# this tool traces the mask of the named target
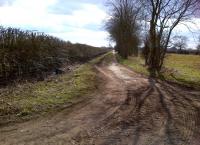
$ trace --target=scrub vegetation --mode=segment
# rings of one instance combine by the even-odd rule
[[[49,78],[44,81],[33,83],[30,82],[19,84],[16,86],[10,86],[0,89],[0,124],[5,123],[10,121],[14,121],[24,119],[28,119],[35,114],[42,114],[50,111],[54,109],[57,109],[69,106],[73,104],[78,101],[82,101],[87,98],[90,94],[96,90],[100,82],[98,78],[96,70],[94,66],[100,62],[105,57],[109,56],[109,53],[104,55],[96,58],[88,63],[82,65],[70,73],[66,73],[58,76],[53,76]]]
[[[31,31],[26,31],[18,29],[12,28],[8,28],[0,27],[0,85],[4,85],[12,81],[36,78],[37,79],[42,80],[49,74],[56,69],[61,67],[63,64],[67,65],[71,65],[75,63],[83,63],[97,56],[108,51],[102,48],[99,48],[81,44],[73,44],[45,34]]]

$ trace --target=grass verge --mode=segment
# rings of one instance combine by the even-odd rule
[[[164,68],[159,76],[160,79],[164,79],[168,81],[174,82],[185,86],[197,88],[199,89],[200,87],[200,56],[194,55],[190,55],[172,54],[168,54],[166,57],[164,65]],[[117,56],[119,63],[120,63],[133,69],[135,72],[140,73],[144,75],[149,76],[150,74],[147,68],[148,67],[145,67],[143,58],[139,57],[130,57],[129,59],[125,60]]]
[[[52,79],[34,83],[30,83],[20,84],[14,87],[8,87],[0,89],[0,124],[2,123],[15,121],[18,119],[27,119],[34,115],[34,114],[38,114],[45,113],[50,111],[54,108],[58,108],[64,105],[68,104],[72,104],[75,99],[86,96],[90,94],[97,89],[99,83],[97,74],[94,65],[100,62],[107,54],[93,60],[88,63],[81,66],[77,69],[72,72],[72,73],[60,75],[61,76],[56,76]]]

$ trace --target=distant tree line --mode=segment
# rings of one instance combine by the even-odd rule
[[[189,54],[196,55],[200,55],[200,48],[199,50],[197,49],[183,49],[181,50],[176,48],[176,47],[172,47],[168,49],[167,52],[168,53],[182,54]]]
[[[187,43],[188,38],[185,36],[177,35],[172,38],[171,47],[167,49],[167,52],[170,53],[185,54],[189,54],[200,55],[200,37],[196,48],[195,50],[195,48],[191,49],[193,48],[188,48]]]
[[[199,39],[197,47],[197,54],[199,54],[200,56],[200,37],[199,35]]]
[[[12,80],[18,79],[22,79],[25,77],[34,77],[41,76],[43,73],[48,72],[60,67],[64,63],[69,63],[69,64],[77,62],[84,62],[98,55],[106,52],[106,49],[102,49],[80,44],[73,44],[45,34],[31,31],[25,31],[18,29],[12,28],[8,28],[0,27],[0,79],[1,83]]]

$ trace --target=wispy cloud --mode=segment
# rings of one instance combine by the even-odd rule
[[[97,46],[108,45],[108,35],[103,28],[103,23],[107,16],[106,11],[104,7],[106,0],[0,0],[0,24],[4,26],[10,26],[19,28],[32,30],[36,30],[50,34],[58,37],[65,40],[69,40],[75,43],[75,42],[84,43]],[[174,34],[185,35],[189,37],[189,46],[194,48],[197,43],[196,39],[200,32],[200,18],[195,18],[191,20],[197,25],[190,23],[186,23],[191,29],[194,33],[191,33],[184,25],[180,25],[176,30]]]
[[[22,0],[14,0],[7,3],[2,1],[0,8],[0,21],[1,25],[8,26],[16,27],[24,29],[32,29],[40,31],[43,31],[47,33],[52,34],[65,40],[69,40],[73,42],[78,42],[85,43],[98,46],[107,45],[107,33],[104,31],[102,29],[103,22],[106,17],[106,13],[102,8],[102,4],[98,1],[86,0],[76,0],[72,1],[60,0],[36,0],[32,1]]]
[[[176,35],[182,35],[187,37],[188,39],[188,47],[191,48],[196,48],[196,47],[198,43],[198,38],[200,35],[200,18],[192,18],[190,21],[182,23],[176,27],[176,28],[173,34]]]

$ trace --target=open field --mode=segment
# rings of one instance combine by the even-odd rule
[[[171,81],[184,85],[194,87],[200,87],[200,56],[196,55],[190,55],[172,54],[168,54],[166,57],[164,65],[164,70],[163,68],[161,75],[160,73],[160,78],[163,79],[167,79],[165,80]],[[118,58],[119,62],[131,68],[135,71],[139,73],[141,73],[148,76],[150,75],[149,71],[147,69],[144,64],[144,60],[140,57],[137,58],[131,57],[127,60],[124,60],[120,58]]]

